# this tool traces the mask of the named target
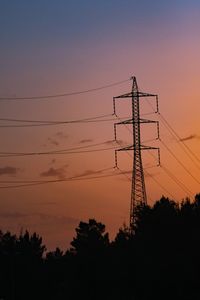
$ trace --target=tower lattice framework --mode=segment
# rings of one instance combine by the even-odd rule
[[[158,96],[153,94],[141,92],[139,91],[137,81],[135,76],[131,77],[132,81],[132,92],[124,94],[113,98],[114,112],[116,116],[116,109],[115,100],[120,99],[131,98],[132,104],[132,118],[114,124],[115,138],[117,142],[116,126],[121,124],[127,125],[132,124],[132,128],[133,144],[129,146],[121,148],[115,151],[115,158],[116,166],[118,169],[117,156],[117,151],[127,151],[132,150],[133,152],[132,182],[131,187],[131,192],[130,215],[130,230],[132,231],[134,230],[136,218],[135,213],[136,208],[138,205],[147,204],[147,198],[142,160],[142,156],[141,154],[142,150],[157,150],[158,152],[159,164],[160,162],[160,153],[159,148],[147,146],[141,144],[141,123],[157,123],[157,138],[159,138],[159,123],[158,121],[143,119],[140,118],[140,97],[155,97],[156,101],[156,109],[155,113],[158,113]]]

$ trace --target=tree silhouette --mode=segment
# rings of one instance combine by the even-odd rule
[[[121,227],[116,235],[115,239],[113,244],[114,244],[115,247],[119,247],[119,248],[123,247],[127,247],[125,246],[128,245],[131,238],[131,235],[129,227],[124,224],[123,227]]]
[[[196,194],[194,202],[187,198],[179,204],[170,199],[163,197],[152,206],[142,205],[136,207],[136,221],[133,234],[125,224],[119,230],[111,244],[104,224],[93,219],[86,222],[80,222],[76,230],[76,234],[71,243],[71,248],[65,252],[57,248],[44,256],[45,250],[41,237],[35,233],[31,234],[27,231],[17,236],[8,232],[0,232],[0,298],[8,300],[43,299],[96,299],[135,300],[158,299],[195,300],[200,298],[200,194]]]
[[[68,277],[68,285],[65,285],[65,293],[66,295],[70,293],[71,297],[77,299],[81,298],[88,299],[99,299],[104,297],[100,296],[102,291],[99,288],[104,280],[107,261],[107,254],[109,246],[109,238],[108,233],[105,232],[105,225],[100,222],[98,222],[94,219],[89,219],[89,222],[80,222],[78,227],[76,229],[76,236],[71,243],[72,248],[69,250],[72,255],[73,267],[71,270],[71,278]]]
[[[41,237],[35,233],[34,232],[31,236],[28,231],[25,231],[25,234],[21,233],[18,239],[16,244],[17,248],[17,252],[24,257],[29,257],[33,259],[42,259],[44,252],[46,249],[47,248],[43,245],[42,244],[42,237]]]
[[[35,233],[30,235],[27,230],[24,234],[20,234],[20,236],[13,235],[9,232],[4,233],[0,232],[0,261],[1,267],[0,271],[1,285],[2,285],[0,291],[2,293],[1,297],[7,299],[27,299],[27,297],[30,299],[34,299],[39,292],[41,295],[42,281],[42,265],[43,259],[42,257],[46,247],[42,245],[42,238]]]
[[[15,277],[14,270],[16,250],[16,242],[17,240],[16,235],[13,235],[9,232],[4,233],[0,230],[0,297],[4,299],[8,297],[10,299],[12,299],[14,295],[15,287]]]
[[[88,223],[84,222],[80,222],[78,228],[76,228],[76,236],[71,243],[72,247],[71,251],[79,255],[91,255],[99,253],[103,251],[109,244],[109,238],[108,233],[105,233],[105,225],[93,219],[89,219]]]

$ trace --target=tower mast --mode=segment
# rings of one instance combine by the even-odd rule
[[[140,97],[155,97],[156,101],[156,105],[157,109],[156,112],[158,112],[158,99],[157,95],[145,93],[139,91],[137,81],[135,76],[131,77],[132,83],[132,92],[124,94],[113,98],[114,109],[114,113],[116,116],[116,110],[115,99],[131,98],[132,104],[132,118],[121,122],[115,123],[114,127],[115,129],[115,139],[117,142],[116,129],[116,125],[126,124],[132,124],[133,144],[129,146],[119,149],[115,151],[116,163],[116,167],[118,167],[117,162],[117,151],[125,151],[132,150],[133,152],[132,182],[131,189],[130,217],[130,230],[133,231],[135,226],[136,217],[135,215],[136,207],[143,204],[147,204],[147,197],[144,176],[144,172],[142,163],[142,159],[141,150],[158,150],[158,157],[160,157],[159,152],[159,148],[152,147],[148,146],[141,145],[141,123],[157,123],[157,131],[158,135],[157,138],[159,138],[159,125],[158,121],[154,121],[140,118]]]

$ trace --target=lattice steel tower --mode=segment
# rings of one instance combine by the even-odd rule
[[[135,219],[135,210],[136,206],[143,204],[147,204],[147,199],[142,161],[141,150],[157,150],[158,152],[159,164],[160,162],[160,155],[159,148],[141,145],[141,130],[140,125],[143,123],[157,123],[157,138],[159,138],[159,125],[158,121],[154,121],[140,118],[140,97],[155,97],[156,101],[156,109],[155,113],[158,113],[158,96],[153,94],[145,93],[139,91],[136,78],[134,75],[131,79],[133,81],[132,86],[132,92],[124,94],[113,98],[114,113],[116,116],[116,109],[115,100],[121,98],[131,98],[132,102],[132,118],[127,120],[118,122],[114,124],[115,140],[117,141],[116,129],[116,125],[124,124],[125,125],[132,124],[133,144],[129,146],[119,149],[115,151],[115,160],[116,166],[118,169],[117,156],[117,151],[124,151],[133,150],[133,158],[132,179],[131,194],[130,217],[130,230],[134,232]]]

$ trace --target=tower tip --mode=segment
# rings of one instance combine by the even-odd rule
[[[135,76],[131,76],[130,79],[131,80],[133,80],[137,78]]]

